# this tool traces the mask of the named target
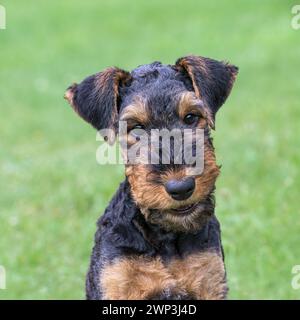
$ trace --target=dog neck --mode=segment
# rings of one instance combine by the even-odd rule
[[[154,223],[148,220],[134,201],[131,193],[130,186],[126,178],[120,186],[106,210],[98,222],[99,230],[99,238],[102,233],[107,234],[108,238],[113,239],[114,247],[131,252],[146,253],[152,255],[159,254],[166,259],[175,255],[181,255],[185,252],[194,251],[210,248],[216,248],[220,249],[220,231],[219,224],[214,214],[214,209],[213,192],[203,203],[204,212],[210,212],[210,214],[202,215],[207,217],[202,220],[202,224],[200,228],[184,232],[168,228],[164,228],[161,223]]]
[[[137,207],[137,211],[132,221],[135,227],[150,246],[154,248],[155,252],[160,254],[167,261],[170,257],[181,256],[190,252],[216,248],[219,252],[220,248],[220,233],[219,224],[214,214],[213,207],[214,209],[214,198],[212,193],[205,201],[203,201],[203,210],[201,220],[201,227],[188,231],[183,232],[176,229],[169,228],[160,223],[154,223],[146,219],[144,213]]]

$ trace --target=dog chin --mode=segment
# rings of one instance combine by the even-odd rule
[[[150,223],[158,225],[168,232],[194,233],[202,229],[202,228],[210,219],[213,215],[213,210],[209,210],[206,205],[200,202],[198,202],[193,204],[185,206],[179,207],[175,209],[162,210],[162,211],[155,209],[148,209],[143,212],[147,221],[151,222]]]
[[[194,213],[200,210],[200,202],[196,202],[188,205],[184,205],[176,208],[172,208],[168,210],[167,209],[167,213],[178,216],[186,216]]]

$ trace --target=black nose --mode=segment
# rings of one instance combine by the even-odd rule
[[[168,181],[165,185],[165,188],[168,193],[173,199],[178,200],[185,200],[189,198],[192,194],[195,188],[195,182],[194,178],[190,177],[187,178],[182,180],[172,180]]]

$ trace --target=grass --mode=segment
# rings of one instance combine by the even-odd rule
[[[7,290],[0,290],[0,299],[84,299],[84,283],[93,241],[96,220],[107,204],[123,176],[123,168],[113,166],[103,167],[96,164],[95,157],[97,143],[94,130],[77,117],[62,98],[64,90],[69,84],[110,65],[116,65],[129,70],[137,65],[159,60],[165,63],[173,63],[179,57],[191,53],[228,60],[240,67],[240,73],[233,92],[226,105],[219,111],[215,139],[218,161],[222,165],[222,174],[217,183],[217,213],[222,226],[231,299],[299,299],[300,292],[291,288],[291,268],[300,262],[299,229],[300,154],[298,149],[300,132],[299,81],[300,32],[290,27],[292,1],[190,1],[116,1],[39,1],[2,1],[7,13],[7,30],[0,30],[0,126],[1,130],[0,151],[0,265],[5,266],[7,275]]]

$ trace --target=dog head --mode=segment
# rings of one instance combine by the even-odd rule
[[[149,221],[158,224],[169,230],[188,232],[198,230],[213,212],[212,194],[219,171],[216,161],[210,133],[215,125],[216,114],[229,95],[239,69],[230,64],[203,57],[189,56],[178,59],[175,65],[163,65],[158,62],[141,66],[129,72],[116,68],[109,68],[84,80],[79,84],[74,84],[67,90],[65,97],[80,116],[99,130],[108,128],[113,132],[107,137],[111,143],[121,123],[126,123],[126,131],[121,138],[127,143],[126,156],[147,140],[147,148],[139,148],[139,155],[143,154],[143,162],[139,156],[138,161],[126,163],[126,172],[134,200]],[[195,171],[195,159],[189,163],[182,153],[184,148],[175,149],[178,136],[194,152],[199,144],[202,151],[203,165],[200,172]],[[165,132],[169,141],[167,153],[163,141],[165,137],[161,132]],[[197,139],[194,133],[198,128],[203,134],[201,139]],[[188,130],[191,134],[185,135]],[[156,141],[152,140],[154,134]]]

